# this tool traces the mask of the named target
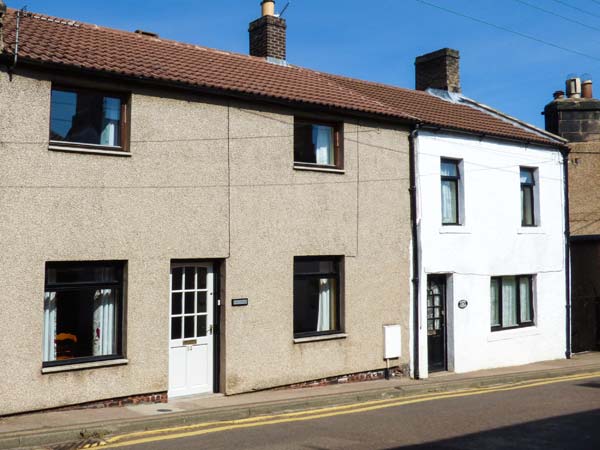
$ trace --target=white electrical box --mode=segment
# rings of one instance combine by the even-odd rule
[[[401,325],[385,325],[384,328],[384,359],[390,359],[397,358],[401,357]]]

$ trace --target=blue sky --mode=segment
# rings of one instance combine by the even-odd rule
[[[571,73],[597,75],[600,83],[600,0],[488,0],[430,0],[426,1],[589,55],[593,58],[567,52],[442,11],[414,0],[293,0],[285,15],[288,22],[288,59],[291,63],[323,71],[407,87],[414,87],[414,57],[444,47],[456,48],[461,52],[461,72],[463,92],[469,96],[536,125],[543,126],[541,112],[555,90],[563,89],[566,76]],[[260,15],[260,0],[85,0],[5,0],[10,7],[20,8],[26,4],[29,10],[126,30],[142,29],[159,33],[163,37],[236,52],[248,53],[247,24]],[[528,6],[523,1],[588,25],[578,25]],[[281,9],[288,0],[279,0],[276,8]]]

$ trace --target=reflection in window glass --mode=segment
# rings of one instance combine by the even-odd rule
[[[51,96],[51,115],[50,140],[56,141],[117,147],[121,145],[121,116],[122,102],[120,98],[107,96],[91,91],[72,91],[53,89]]]

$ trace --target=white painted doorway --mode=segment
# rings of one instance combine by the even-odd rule
[[[213,263],[175,263],[171,265],[170,286],[170,338],[169,361],[169,397],[173,397],[213,392],[213,350],[214,346],[213,331],[213,306],[214,286]]]

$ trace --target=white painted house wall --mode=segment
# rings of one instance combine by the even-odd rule
[[[428,373],[427,330],[427,274],[448,273],[447,304],[448,369],[460,372],[565,358],[565,326],[564,201],[562,158],[558,150],[461,136],[448,133],[420,131],[416,139],[417,163],[418,221],[420,256],[419,323],[419,376],[426,377]],[[494,276],[534,274],[534,296],[535,326],[492,332],[490,322],[490,277]],[[461,174],[463,186],[462,205],[462,226],[442,226],[441,213],[440,161],[442,157],[462,159]],[[537,216],[540,226],[533,228],[521,228],[520,178],[519,166],[537,167]],[[469,302],[465,309],[458,309],[458,302],[463,299]]]

